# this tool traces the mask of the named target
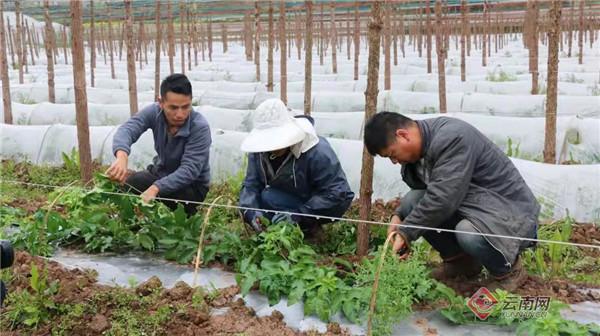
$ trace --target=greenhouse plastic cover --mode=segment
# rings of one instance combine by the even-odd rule
[[[598,220],[600,216],[600,164],[588,165],[552,165],[516,159],[512,159],[528,184],[537,196],[542,198],[541,202],[549,215],[556,218],[565,216],[567,210],[578,221],[586,222]],[[1,124],[0,128],[1,138],[1,157],[30,161],[36,164],[46,164],[57,165],[62,162],[62,153],[70,153],[77,143],[76,127],[64,125],[42,126],[17,126]],[[239,145],[247,133],[233,131],[213,130],[213,142],[210,162],[213,180],[222,180],[238,172],[243,167],[244,155],[239,149]],[[388,160],[376,158],[374,168],[373,197],[388,200],[407,192],[408,188],[402,181],[399,166],[395,166]],[[329,138],[329,141],[338,155],[353,191],[358,193],[360,182],[361,160],[363,148],[361,141]],[[92,147],[92,157],[104,164],[109,164],[114,160],[112,149],[112,137],[117,127],[111,126],[90,127],[90,135]],[[142,169],[149,163],[155,154],[151,132],[147,130],[133,147],[129,162],[132,169]],[[30,140],[26,142],[18,140],[25,137]]]

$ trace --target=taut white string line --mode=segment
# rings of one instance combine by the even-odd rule
[[[275,213],[281,213],[305,217],[310,217],[318,219],[328,219],[332,221],[342,221],[360,224],[367,224],[385,226],[392,226],[426,230],[431,231],[457,233],[483,236],[541,243],[573,246],[585,248],[600,249],[600,245],[567,242],[533,238],[520,237],[496,234],[465,231],[443,228],[439,228],[422,226],[405,224],[394,224],[383,222],[337,217],[309,214],[285,211],[280,211],[265,209],[226,204],[215,203],[214,206],[217,207],[241,210],[248,210]],[[64,186],[58,186],[46,184],[35,183],[1,179],[0,183],[5,183],[20,184],[54,189],[59,188],[67,188]],[[154,197],[155,200],[169,201],[178,203],[191,204],[195,204],[205,206],[209,206],[213,205],[212,203],[161,197]],[[116,192],[97,190],[96,192],[110,195],[114,195],[126,197],[141,197],[139,195],[121,192]],[[78,188],[91,191],[92,189],[74,186],[68,188]]]

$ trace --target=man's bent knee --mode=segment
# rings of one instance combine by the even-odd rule
[[[425,190],[419,189],[413,189],[408,192],[404,197],[402,197],[399,209],[399,213],[402,220],[408,216],[413,209],[418,203],[425,194]]]

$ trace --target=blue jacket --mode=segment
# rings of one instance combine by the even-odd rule
[[[157,102],[144,108],[119,127],[113,138],[113,153],[122,150],[129,154],[132,146],[146,130],[152,129],[155,149],[158,155],[153,160],[153,173],[161,178],[154,183],[158,188],[161,194],[168,194],[194,184],[202,185],[208,187],[210,180],[209,151],[212,140],[209,125],[205,118],[196,111],[192,111],[185,123],[174,136],[168,135],[168,125],[164,115]]]
[[[240,207],[261,208],[261,192],[266,188],[276,188],[280,191],[293,195],[301,199],[304,203],[299,209],[300,213],[328,216],[332,216],[342,207],[347,207],[341,211],[344,212],[354,197],[346,178],[345,174],[334,151],[325,138],[319,137],[319,143],[297,158],[292,154],[289,160],[285,161],[276,173],[272,175],[268,172],[267,153],[252,153],[248,155],[248,165],[246,175],[240,195]],[[254,217],[255,211],[243,211],[245,220],[249,221]]]

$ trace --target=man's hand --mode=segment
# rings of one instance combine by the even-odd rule
[[[128,155],[125,151],[119,150],[116,154],[116,159],[113,163],[108,169],[105,173],[111,180],[116,181],[122,184],[125,182],[127,175]]]
[[[399,216],[395,215],[393,215],[391,219],[390,225],[388,226],[387,235],[388,235],[394,231],[397,231],[399,227],[398,225],[402,223],[402,222]]]
[[[408,246],[401,234],[395,234],[394,238],[393,239],[393,244],[392,249],[394,253],[398,255],[401,260],[403,260],[407,258],[409,254],[409,251]]]
[[[399,226],[402,222],[398,215],[393,215],[389,226],[388,227],[388,236],[394,232],[395,232],[394,237],[392,240],[393,246],[392,244],[392,249],[395,254],[399,254],[399,259],[407,259],[409,252],[409,248],[407,243],[404,239],[402,234],[398,232]]]
[[[148,189],[141,194],[142,200],[145,203],[149,203],[157,196],[159,192],[159,188],[155,185],[151,185]]]
[[[257,212],[249,223],[252,229],[257,233],[263,232],[264,231],[265,223],[266,220],[262,212]]]

